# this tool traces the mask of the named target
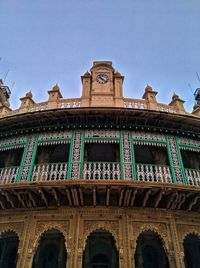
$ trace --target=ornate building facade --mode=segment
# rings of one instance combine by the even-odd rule
[[[82,76],[82,97],[74,99],[63,99],[58,85],[48,92],[49,100],[42,103],[35,103],[30,92],[23,97],[19,109],[12,110],[3,90],[3,83],[0,84],[1,93],[0,122],[0,268],[6,268],[150,268],[183,268],[200,267],[200,143],[199,139],[200,117],[200,108],[197,104],[191,114],[184,110],[184,102],[175,94],[169,104],[158,103],[156,99],[157,92],[147,85],[142,99],[123,98],[123,76],[114,70],[111,62],[94,62],[91,70]]]

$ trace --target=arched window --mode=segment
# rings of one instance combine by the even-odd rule
[[[135,267],[138,268],[161,268],[159,267],[165,268],[169,268],[168,260],[164,250],[162,242],[159,236],[155,233],[150,231],[146,231],[140,235],[137,241],[137,244],[135,256]]]
[[[5,233],[4,232],[1,236],[0,234],[0,267],[7,268],[16,268],[17,260],[17,256],[19,240],[18,236],[13,232],[9,232]]]
[[[110,233],[105,231],[99,230],[94,231],[89,237],[87,241],[86,247],[83,256],[83,268],[119,268],[119,266],[118,253],[116,248],[114,239]]]
[[[45,233],[40,242],[36,253],[34,257],[33,264],[32,268],[66,268],[66,264],[67,256],[64,242],[64,238],[62,234],[57,230],[52,230]]]
[[[200,240],[198,236],[194,235],[191,234],[186,237],[184,241],[184,247],[185,259],[184,257],[185,263],[185,267],[188,268],[199,268],[200,266]]]

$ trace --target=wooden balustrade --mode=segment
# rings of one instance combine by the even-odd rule
[[[173,183],[172,182],[172,177],[171,173],[170,168],[169,166],[159,165],[141,164],[136,164],[136,170],[137,178],[139,181],[152,182]]]
[[[84,164],[83,173],[83,177],[84,179],[95,180],[120,180],[121,173],[120,172],[120,163],[106,162],[87,162],[85,163]]]
[[[32,176],[32,181],[48,181],[61,180],[65,180],[67,175],[67,168],[68,164],[66,163],[47,163],[49,164],[43,163],[45,164],[40,164],[34,165]]]
[[[200,170],[194,169],[185,169],[185,173],[188,181],[188,184],[198,186],[200,186]]]
[[[18,165],[13,167],[9,167],[1,168],[0,171],[0,184],[5,184],[14,183],[16,182],[19,169]]]

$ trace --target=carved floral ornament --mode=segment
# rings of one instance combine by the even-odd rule
[[[154,233],[160,238],[164,249],[167,255],[169,251],[169,239],[168,239],[166,234],[166,230],[162,230],[164,229],[160,227],[162,226],[147,224],[145,224],[138,228],[138,232],[137,230],[135,236],[135,240],[133,241],[132,242],[132,248],[135,254],[137,243],[139,236],[143,234],[144,233],[149,231]]]
[[[64,221],[63,223],[59,222],[60,223],[54,222],[55,223],[50,222],[45,224],[42,222],[38,223],[38,224],[36,228],[35,238],[31,245],[31,243],[30,242],[29,249],[29,253],[31,254],[36,252],[41,240],[43,237],[48,231],[55,230],[59,231],[63,236],[65,241],[65,248],[68,255],[70,251],[70,246],[69,227],[69,221]]]

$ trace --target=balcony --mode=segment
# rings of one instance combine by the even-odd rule
[[[83,180],[122,180],[121,166],[119,162],[85,162],[83,165]],[[173,183],[172,179],[171,168],[166,165],[160,165],[146,164],[136,163],[136,180],[144,182],[163,183]],[[61,181],[67,179],[68,163],[45,163],[43,164],[38,164],[34,165],[32,173],[32,182],[53,181]],[[16,183],[19,170],[20,166],[12,166],[8,167],[0,168],[0,184],[7,184]],[[186,178],[188,182],[188,185],[195,186],[200,186],[200,170],[196,169],[190,169],[186,168],[185,171]],[[129,164],[131,169],[133,167]],[[135,180],[135,178],[131,179]]]
[[[83,168],[83,178],[89,180],[120,180],[121,176],[120,167],[120,163],[114,162],[85,162]]]
[[[43,181],[52,181],[65,180],[67,175],[67,170],[68,164],[66,163],[47,163],[43,164],[38,164],[34,165],[32,176],[32,181],[38,181],[36,182]]]
[[[140,163],[136,164],[136,172],[137,178],[139,181],[150,182],[155,182],[168,183],[172,183],[172,177],[171,173],[170,168],[169,166],[161,165],[143,164],[138,164]]]
[[[196,186],[200,186],[200,170],[196,169],[187,169],[189,168],[185,169],[185,173],[188,181],[188,184]]]
[[[19,166],[11,166],[13,167],[9,167],[1,168],[0,171],[0,184],[5,184],[14,183],[16,182],[19,169]]]

